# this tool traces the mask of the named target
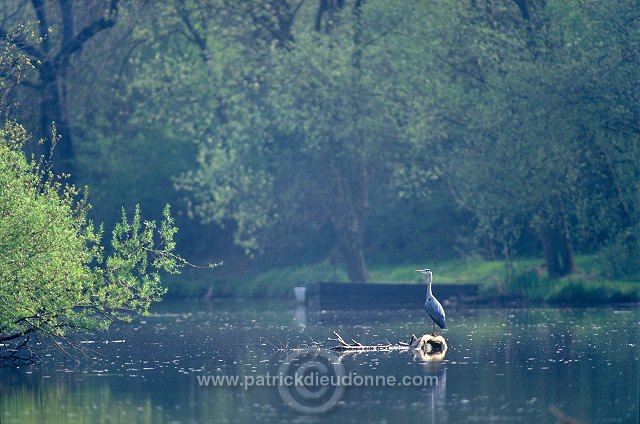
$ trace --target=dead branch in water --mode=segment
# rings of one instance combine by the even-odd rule
[[[387,351],[413,351],[418,350],[425,354],[432,355],[438,354],[443,355],[447,348],[446,340],[440,335],[433,335],[429,334],[417,337],[413,334],[408,342],[398,342],[394,344],[389,343],[385,344],[365,345],[355,340],[351,339],[351,343],[346,342],[336,331],[332,331],[336,338],[329,338],[330,341],[337,341],[339,345],[332,347],[331,350],[343,353],[350,352]]]

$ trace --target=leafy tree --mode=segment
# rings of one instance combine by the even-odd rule
[[[396,110],[397,104],[383,74],[378,73],[392,54],[381,41],[388,28],[375,26],[374,21],[382,19],[375,8],[367,9],[364,4],[361,9],[344,10],[339,25],[335,24],[329,34],[310,31],[294,32],[291,49],[272,49],[260,66],[246,72],[241,80],[234,80],[233,103],[226,106],[225,120],[217,120],[205,141],[200,142],[199,169],[178,179],[178,187],[192,193],[195,212],[206,220],[232,220],[237,224],[236,241],[249,250],[264,249],[278,240],[291,242],[292,235],[298,235],[297,244],[326,227],[332,229],[343,257],[349,279],[353,281],[365,281],[368,277],[364,254],[364,235],[372,197],[381,203],[394,196],[406,175],[401,171],[413,165],[416,174],[430,174],[430,167],[415,162],[411,155],[421,147],[404,139]],[[399,22],[382,20],[388,27]]]
[[[455,0],[444,2],[360,0],[306,2],[302,0],[174,0],[162,2],[75,2],[8,1],[2,23],[10,23],[43,11],[53,31],[5,35],[36,67],[23,88],[0,87],[4,104],[15,99],[35,111],[47,65],[56,70],[67,122],[58,121],[59,148],[65,148],[65,125],[70,127],[77,180],[91,185],[100,220],[116,221],[121,202],[159,209],[179,194],[165,188],[174,175],[191,212],[205,222],[225,227],[248,253],[312,252],[314,259],[341,252],[351,280],[367,279],[366,255],[396,260],[453,253],[457,234],[465,235],[464,253],[485,249],[488,256],[523,254],[543,255],[550,275],[562,276],[574,270],[574,252],[598,252],[613,276],[632,275],[637,270],[639,182],[638,126],[638,29],[637,3],[631,0],[570,2],[484,1]],[[63,60],[63,33],[79,35],[94,22],[109,22]],[[53,63],[45,65],[25,48],[43,52],[47,41]],[[192,234],[205,232],[194,224]]]
[[[548,273],[553,278],[575,271],[573,252],[576,245],[588,248],[585,238],[598,248],[619,231],[626,232],[637,220],[637,211],[631,205],[638,194],[637,172],[638,168],[637,98],[628,85],[638,77],[638,58],[633,46],[637,45],[637,14],[630,2],[620,1],[606,6],[596,2],[586,2],[580,6],[573,3],[551,2],[524,10],[514,4],[487,2],[488,8],[472,6],[456,8],[445,22],[456,19],[455,31],[442,26],[440,37],[461,48],[448,56],[446,69],[451,78],[444,77],[443,103],[455,111],[460,123],[452,127],[447,137],[452,143],[444,149],[448,174],[461,204],[473,210],[481,230],[502,243],[510,253],[528,227],[539,235]],[[455,43],[461,27],[469,38],[464,46]]]
[[[34,110],[38,110],[38,121],[33,130],[42,138],[47,140],[46,150],[51,151],[52,141],[49,137],[54,121],[57,133],[62,140],[54,151],[53,161],[59,172],[71,173],[75,164],[75,155],[68,103],[69,91],[69,74],[75,56],[98,34],[114,26],[117,20],[119,0],[112,0],[105,2],[97,1],[85,2],[79,5],[70,0],[44,1],[34,0],[30,2],[16,1],[7,1],[4,8],[0,30],[0,41],[13,43],[34,65],[35,75],[25,75],[26,79],[21,86],[32,92],[25,97],[30,100],[37,99],[34,103],[27,105]],[[17,33],[12,30],[12,26],[23,25],[30,21],[35,27],[30,35]]]
[[[37,338],[61,339],[73,344],[72,336],[75,332],[106,328],[113,320],[129,320],[131,313],[147,313],[150,303],[158,300],[165,291],[160,284],[160,271],[176,273],[185,261],[173,254],[175,228],[167,206],[160,226],[153,221],[143,221],[139,209],[128,219],[123,210],[122,219],[113,232],[110,251],[106,251],[101,242],[102,230],[96,231],[86,216],[89,206],[85,198],[79,198],[75,187],[67,184],[48,171],[46,162],[28,161],[21,149],[28,138],[24,128],[9,121],[0,132],[0,344],[0,359],[32,359]]]

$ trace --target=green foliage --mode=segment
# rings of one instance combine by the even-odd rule
[[[304,286],[310,283],[320,281],[348,281],[347,276],[343,270],[335,270],[327,261],[303,267],[295,266],[290,266],[271,270],[251,278],[241,285],[236,295],[240,297],[261,297],[282,298],[291,297],[293,292],[293,288],[297,286]]]
[[[504,261],[488,261],[478,257],[428,262],[429,266],[436,271],[435,284],[462,283],[481,283],[480,295],[487,299],[516,299],[526,302],[572,303],[631,302],[640,300],[640,282],[618,280],[612,281],[605,276],[606,268],[602,268],[594,256],[577,256],[578,274],[560,279],[548,279],[539,259],[517,258],[511,262],[512,278],[506,282],[507,273]],[[229,297],[252,298],[293,298],[293,287],[306,285],[318,281],[335,281],[348,283],[347,275],[341,267],[335,268],[327,260],[311,264],[274,267],[266,271],[258,269],[221,277],[203,279],[201,273],[193,273],[190,278],[188,272],[166,280],[169,291],[167,295],[180,298]],[[371,283],[382,282],[417,284],[422,280],[414,270],[425,265],[421,263],[371,264]]]
[[[17,41],[20,37],[29,38],[28,30],[25,26],[21,25],[14,30],[0,41],[0,92],[4,91],[15,86],[24,79],[26,73],[30,70],[34,68],[34,61],[25,55],[20,53],[20,48]]]
[[[482,248],[488,258],[538,252],[540,247],[531,236],[542,238],[547,267],[555,274],[555,257],[565,273],[573,272],[573,249],[597,250],[638,221],[638,135],[632,117],[637,115],[637,102],[629,82],[637,80],[639,65],[634,49],[639,29],[628,2],[618,1],[611,8],[589,1],[582,7],[559,1],[532,7],[527,18],[515,3],[495,3],[490,8],[463,1],[434,4],[411,2],[397,6],[375,1],[365,2],[359,12],[344,9],[326,33],[316,33],[296,25],[289,48],[264,48],[258,52],[240,43],[224,51],[215,72],[193,71],[191,86],[205,87],[202,77],[212,81],[210,99],[216,84],[228,98],[210,106],[225,117],[209,114],[187,121],[211,122],[211,130],[196,135],[200,150],[197,169],[184,174],[176,184],[191,197],[194,212],[204,220],[235,224],[235,242],[252,252],[302,243],[329,226],[343,252],[366,242],[382,256],[403,258],[414,252],[395,253],[398,247],[423,253],[418,236],[408,241],[387,234],[403,232],[393,224],[427,233],[434,226],[446,224],[449,236],[421,234],[428,241],[455,244],[452,228],[460,222],[448,219],[455,202],[473,216],[472,231],[466,232],[465,254]],[[431,228],[422,224],[428,211],[438,214]],[[428,199],[436,186],[439,199]],[[234,75],[226,85],[224,75]]]
[[[516,274],[506,285],[506,290],[500,295],[513,296],[531,301],[556,303],[587,304],[599,304],[611,302],[631,302],[640,300],[640,283],[636,282],[616,281],[607,280],[603,275],[606,269],[597,274],[582,274],[560,279],[549,279],[546,275],[542,275],[536,270],[529,269]]]
[[[184,195],[187,206],[175,214],[201,251],[222,249],[231,254],[266,255],[272,266],[322,260],[341,251],[346,261],[357,262],[400,263],[482,254],[486,259],[507,259],[492,274],[502,282],[520,276],[519,257],[545,257],[547,270],[562,265],[559,274],[573,272],[572,254],[596,254],[607,278],[638,279],[640,170],[639,108],[640,24],[636,0],[512,2],[454,0],[443,2],[368,0],[364,2],[170,0],[160,3],[120,2],[116,24],[86,41],[66,66],[59,85],[73,134],[78,182],[92,186],[93,216],[111,228],[123,203],[130,209],[137,202],[154,211]],[[39,47],[29,32],[46,33],[35,26],[18,30],[19,39],[34,43],[7,43],[2,59],[11,67],[30,67],[15,50]],[[38,109],[32,86],[43,87],[36,74],[31,72],[28,85],[14,90],[0,85],[0,98],[20,101],[32,115]],[[11,1],[3,25],[36,21],[32,6]],[[47,4],[53,47],[62,35],[55,3]],[[73,12],[81,21],[95,17],[76,2]],[[207,230],[187,220],[189,214],[210,225]],[[173,180],[179,191],[164,189]],[[224,239],[214,229],[225,227]]]
[[[509,296],[515,296],[520,298],[540,301],[541,300],[545,300],[548,293],[553,284],[546,276],[541,276],[539,270],[528,269],[521,272],[515,273],[510,280],[506,282],[505,287],[502,294]]]
[[[619,279],[640,280],[640,223],[634,227],[627,229],[608,242],[603,249],[599,252],[597,260],[606,277],[614,279]]]
[[[416,282],[421,281],[420,275],[413,270],[423,268],[425,263],[432,269],[437,271],[434,277],[435,283],[478,283],[490,285],[500,284],[503,281],[505,264],[499,261],[486,261],[479,257],[470,256],[463,259],[451,259],[432,261],[432,260],[410,263],[372,266],[372,275],[376,281],[399,282]],[[519,260],[519,264],[527,263],[528,261]]]
[[[407,192],[408,181],[427,181],[433,174],[432,167],[417,164],[412,159],[422,147],[403,138],[395,114],[398,109],[387,81],[387,75],[377,72],[391,59],[392,51],[373,41],[384,36],[385,29],[373,25],[380,17],[363,8],[363,16],[345,11],[328,35],[301,30],[294,32],[295,42],[287,49],[273,48],[260,52],[260,63],[233,63],[243,69],[244,80],[233,79],[225,91],[230,95],[223,105],[224,116],[199,142],[198,168],[177,179],[177,187],[187,192],[193,201],[193,210],[202,219],[223,223],[231,220],[236,224],[235,241],[249,252],[259,252],[289,244],[301,245],[325,228],[330,228],[345,261],[350,279],[363,280],[367,278],[363,254],[364,235],[370,208],[392,202],[402,187]]]
[[[572,279],[561,280],[551,285],[550,289],[543,298],[545,301],[554,303],[587,304],[600,304],[612,302],[635,302],[640,301],[640,287],[637,282],[607,281],[588,281],[588,282]]]
[[[513,3],[495,3],[490,10],[461,4],[445,13],[447,17],[432,30],[454,48],[438,76],[441,82],[437,92],[449,117],[453,109],[456,121],[447,132],[448,145],[443,147],[443,165],[460,204],[474,212],[478,239],[488,239],[509,257],[531,230],[541,237],[549,270],[554,268],[553,257],[565,254],[564,260],[570,260],[571,248],[596,249],[603,246],[603,239],[610,239],[638,221],[637,199],[640,188],[637,177],[640,140],[632,116],[637,116],[638,100],[629,84],[638,78],[640,59],[635,48],[640,30],[632,2],[622,1],[607,5],[597,2],[587,2],[579,6],[571,2],[553,1],[544,5],[531,5],[531,15],[527,20]],[[571,271],[571,264],[567,263],[564,271]]]
[[[157,229],[155,221],[143,221],[137,208],[130,222],[123,210],[122,220],[115,228],[110,249],[107,253],[101,243],[102,230],[97,231],[87,217],[89,206],[86,197],[80,199],[77,189],[47,171],[46,162],[28,161],[21,149],[28,138],[24,128],[10,121],[0,131],[0,342],[6,342],[0,353],[0,357],[13,356],[12,346],[8,342],[16,340],[22,343],[32,335],[66,339],[75,332],[106,328],[113,319],[128,320],[131,313],[147,314],[150,303],[159,300],[165,290],[160,284],[159,271],[176,273],[185,261],[173,254],[175,228],[167,206],[164,212],[164,219]]]

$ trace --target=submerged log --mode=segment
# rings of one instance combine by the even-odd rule
[[[355,353],[375,351],[413,351],[419,353],[424,360],[432,356],[432,359],[442,359],[448,347],[444,338],[440,335],[429,334],[419,337],[412,335],[408,342],[404,342],[370,345],[365,345],[352,339],[350,343],[346,342],[338,333],[334,331],[335,339],[329,338],[332,341],[337,341],[339,345],[332,347],[331,350],[342,353]]]

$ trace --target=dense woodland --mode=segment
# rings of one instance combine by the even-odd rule
[[[30,66],[5,53],[0,101],[2,119],[17,119],[32,135],[25,152],[48,156],[51,149],[54,172],[68,173],[73,184],[89,187],[90,216],[110,228],[139,202],[146,211],[161,211],[166,203],[172,204],[178,226],[177,249],[186,257],[214,260],[234,258],[270,266],[328,260],[343,264],[350,280],[367,280],[367,263],[420,261],[474,254],[497,260],[526,256],[543,258],[549,277],[560,277],[575,272],[575,254],[597,254],[610,278],[640,279],[640,2],[636,0],[512,0],[387,1],[383,0],[30,0],[5,0],[0,10],[0,38],[8,51],[18,52]],[[6,69],[21,69],[19,83]]]

